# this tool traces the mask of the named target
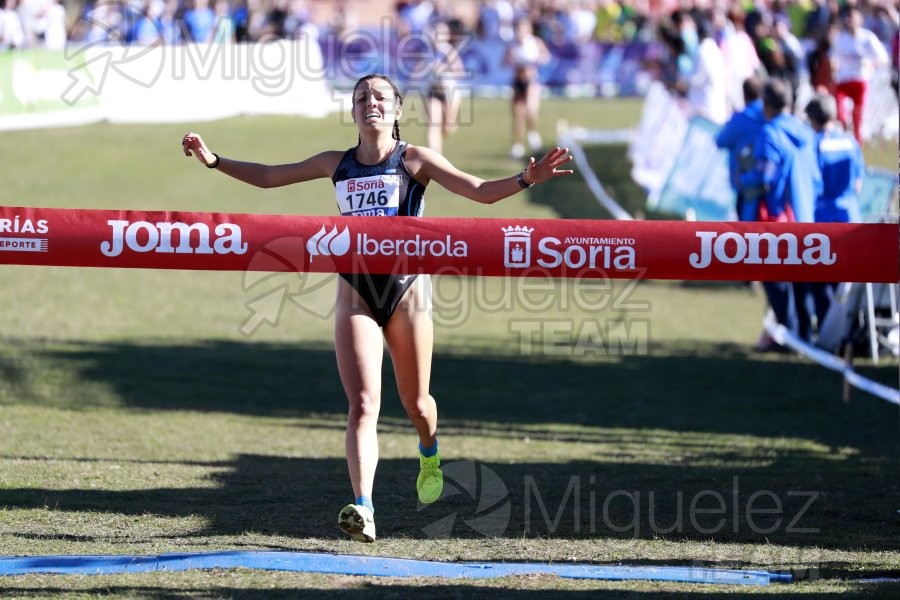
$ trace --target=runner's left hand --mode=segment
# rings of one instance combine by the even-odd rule
[[[570,169],[561,170],[559,167],[574,159],[569,153],[568,148],[555,147],[542,157],[536,161],[534,157],[530,157],[528,166],[524,176],[527,183],[543,183],[553,178],[565,175],[570,175],[575,172]]]

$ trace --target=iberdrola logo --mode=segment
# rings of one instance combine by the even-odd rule
[[[323,225],[319,232],[314,235],[307,241],[306,248],[310,256],[310,261],[315,256],[343,256],[348,252],[350,244],[350,236],[348,228],[346,226],[340,234],[336,226],[334,226],[331,231],[326,233],[326,229]]]

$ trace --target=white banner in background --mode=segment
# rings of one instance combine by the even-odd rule
[[[897,91],[891,83],[891,72],[889,68],[884,68],[876,71],[870,80],[863,112],[862,126],[860,134],[864,140],[895,140],[900,132],[900,108],[898,104]]]
[[[0,76],[0,129],[16,129],[74,124],[104,120],[126,123],[166,123],[219,119],[244,114],[276,114],[321,117],[339,109],[326,84],[322,57],[318,44],[312,38],[302,37],[295,41],[282,40],[255,44],[193,44],[138,46],[89,44],[81,48],[69,47],[48,60],[48,52],[25,51],[0,57],[1,65],[9,64],[9,85],[2,85],[6,77]]]
[[[649,198],[647,207],[652,209],[656,199],[675,161],[676,157],[688,128],[687,116],[682,108],[660,82],[654,82],[649,88],[644,103],[640,122],[631,143],[628,154],[633,164],[631,175],[633,180],[647,190]]]

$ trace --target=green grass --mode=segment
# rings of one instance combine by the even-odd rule
[[[741,284],[654,282],[595,284],[553,281],[544,290],[521,280],[440,278],[435,287],[437,335],[432,390],[439,403],[442,453],[447,464],[483,466],[498,477],[510,517],[485,537],[465,521],[485,515],[466,492],[419,510],[414,493],[416,437],[400,408],[386,359],[376,494],[380,540],[366,547],[342,539],[334,524],[337,509],[351,499],[342,444],[346,407],[334,360],[330,312],[334,292],[330,277],[169,271],[5,267],[0,275],[0,555],[137,554],[224,549],[296,550],[458,560],[542,561],[785,569],[810,579],[796,584],[738,591],[754,595],[873,596],[897,594],[898,586],[856,584],[854,578],[900,575],[898,544],[898,409],[857,391],[845,404],[840,377],[795,356],[757,356],[746,350],[759,332],[764,298]],[[263,192],[209,172],[180,154],[179,139],[188,126],[97,126],[4,134],[0,201],[7,205],[188,210],[224,212],[335,214],[328,181]],[[0,578],[0,593],[20,597],[254,598],[316,596],[453,597],[591,595],[668,597],[734,591],[727,587],[639,582],[573,581],[541,576],[489,581],[402,580],[235,570],[106,577],[30,576]],[[222,155],[265,161],[286,161],[355,143],[355,132],[337,121],[258,117],[191,125]],[[606,218],[575,176],[483,208],[434,187],[428,191],[427,215]],[[449,140],[444,151],[455,164],[487,178],[511,174],[520,166],[508,158],[507,104],[479,100],[470,123]],[[555,120],[616,129],[637,119],[636,102],[547,102],[541,132],[551,141]],[[633,213],[643,205],[642,192],[629,182],[623,147],[589,149],[603,184]],[[278,324],[242,336],[248,301],[284,282],[301,301],[285,309]],[[861,364],[866,376],[897,385],[897,363]],[[430,526],[453,513],[458,515],[448,536],[429,537]],[[896,158],[884,148],[866,152],[885,167]],[[419,144],[422,129],[408,124],[403,135]]]

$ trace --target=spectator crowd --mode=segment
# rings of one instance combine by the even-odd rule
[[[629,2],[610,0],[487,0],[459,2],[448,0],[397,0],[392,14],[383,16],[384,29],[377,31],[396,52],[398,41],[412,36],[435,40],[444,27],[475,42],[460,46],[460,60],[474,81],[512,86],[515,66],[490,57],[503,57],[516,43],[517,24],[527,21],[551,58],[536,66],[537,78],[552,89],[579,88],[587,94],[642,93],[633,81],[660,79],[687,102],[693,112],[722,124],[730,113],[743,107],[741,84],[749,76],[762,73],[788,81],[795,98],[803,83],[837,96],[840,121],[851,122],[844,108],[852,105],[856,137],[865,95],[864,85],[873,65],[890,65],[897,86],[900,20],[895,0],[637,0]],[[371,26],[372,15],[361,19],[364,0],[103,0],[69,4],[68,12],[61,0],[0,0],[0,50],[41,47],[61,50],[68,42],[82,44],[105,42],[148,45],[193,42],[247,42],[308,37],[321,43],[326,61],[343,56],[342,39],[350,45],[354,33]],[[840,26],[840,11],[851,6],[859,9],[854,34],[847,36]],[[851,56],[863,48],[865,61]],[[405,73],[390,72],[405,84]]]
[[[898,10],[894,0],[799,0],[795,1],[661,0],[481,0],[477,3],[446,0],[398,0],[391,18],[395,35],[420,34],[433,35],[437,23],[460,22],[478,39],[513,43],[517,21],[530,20],[535,33],[555,55],[576,54],[592,43],[623,44],[638,42],[655,45],[660,58],[672,58],[677,73],[686,74],[695,60],[708,61],[709,50],[701,48],[704,34],[714,40],[736,80],[740,81],[761,63],[770,75],[784,76],[795,82],[802,73],[825,78],[829,75],[818,60],[833,42],[839,12],[844,6],[855,5],[860,9],[861,27],[869,31],[897,61]],[[0,0],[0,49],[36,47],[60,48],[67,38],[79,41],[103,39],[128,43],[236,41],[256,41],[302,35],[344,34],[358,27],[363,0],[336,0],[330,3],[312,0],[105,0],[70,3],[68,14],[61,0]],[[740,100],[739,83],[733,89],[734,100]],[[320,8],[324,3],[332,8],[325,13]]]
[[[890,65],[897,86],[900,20],[896,0],[635,0],[627,3],[614,0],[397,0],[390,15],[382,15],[384,28],[378,32],[394,51],[409,36],[435,40],[444,27],[477,43],[462,44],[459,59],[474,81],[512,86],[517,66],[490,57],[503,57],[516,43],[517,25],[529,21],[535,37],[548,49],[550,59],[535,66],[539,82],[559,91],[578,87],[586,94],[642,93],[633,81],[659,79],[685,100],[692,111],[721,125],[732,112],[743,108],[742,81],[758,73],[788,81],[795,99],[802,84],[836,95],[840,121],[850,123],[845,107],[852,106],[856,138],[866,91],[864,85],[873,65]],[[193,42],[248,42],[307,37],[321,43],[326,61],[342,55],[341,41],[372,25],[372,14],[363,20],[364,0],[104,0],[69,3],[68,12],[61,0],[0,0],[0,50],[41,47],[61,50],[68,42],[82,44],[105,42],[148,45]],[[858,21],[851,36],[841,29],[840,12],[849,7],[858,8]],[[390,72],[404,84],[405,73]]]
[[[816,59],[831,62],[827,77],[810,79],[813,95],[801,104],[797,100],[800,78],[794,69],[785,67],[803,59],[797,51],[803,45],[789,40],[790,28],[783,24],[774,26],[776,44],[768,45],[769,55],[759,54],[763,78],[752,68],[742,83],[742,107],[729,117],[715,139],[718,146],[728,152],[730,179],[735,192],[738,217],[743,221],[778,222],[854,222],[860,220],[858,196],[862,186],[864,171],[859,132],[868,79],[873,67],[886,66],[889,58],[875,35],[864,27],[860,7],[851,4],[840,8],[838,21],[828,20],[822,31],[831,48]],[[838,282],[801,283],[763,282],[767,300],[777,322],[807,342],[814,342],[833,301]],[[757,351],[783,351],[782,347],[765,332],[754,347]],[[724,66],[719,59],[701,72],[707,87],[713,71]],[[852,136],[846,128],[848,113],[840,105],[852,101]],[[696,66],[687,79],[688,95],[698,78]],[[696,36],[702,46],[708,38],[703,31]]]

